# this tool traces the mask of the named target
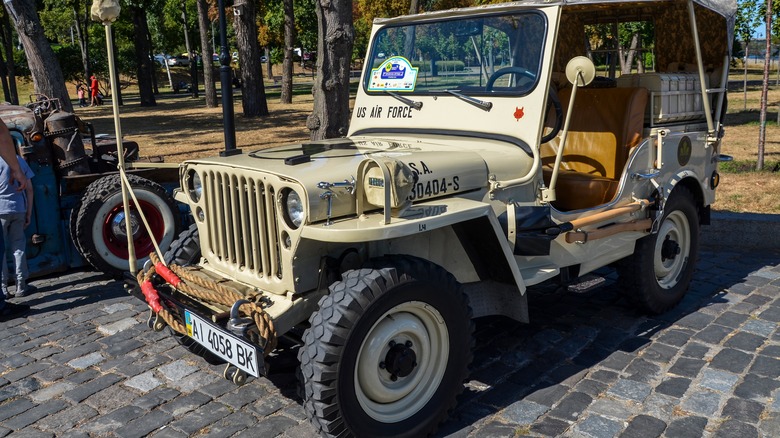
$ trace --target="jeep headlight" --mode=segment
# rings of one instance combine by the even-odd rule
[[[202,182],[197,172],[193,170],[190,170],[187,175],[187,182],[186,182],[188,193],[192,201],[196,203],[200,201],[203,191]]]
[[[413,186],[417,181],[417,176],[408,165],[399,160],[382,158],[378,158],[373,162],[369,163],[366,168],[363,179],[363,184],[366,200],[370,204],[379,207],[385,207],[385,190],[390,190],[390,203],[389,207],[396,213],[400,212],[407,208],[411,203],[408,199]],[[386,166],[389,176],[389,181],[386,181],[383,170],[380,166]]]
[[[298,193],[292,189],[286,189],[283,193],[283,200],[285,215],[285,219],[288,225],[292,228],[298,228],[304,222],[305,215],[303,203]]]

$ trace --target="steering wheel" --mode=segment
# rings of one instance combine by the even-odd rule
[[[533,73],[521,67],[514,66],[502,68],[493,73],[488,80],[486,87],[486,91],[489,92],[493,91],[493,87],[496,80],[500,77],[509,74],[515,74],[525,76],[532,80],[536,80],[536,75]]]
[[[562,127],[563,123],[563,112],[561,103],[554,86],[552,84],[549,89],[547,108],[545,112],[546,115],[549,111],[551,105],[554,109],[556,118],[552,131],[542,137],[540,141],[540,145],[546,143],[553,139],[558,134]]]

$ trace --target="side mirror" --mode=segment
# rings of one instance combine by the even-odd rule
[[[589,85],[594,79],[596,75],[596,71],[595,66],[589,58],[583,56],[579,56],[571,59],[567,64],[565,71],[566,76],[570,83],[579,87],[583,87]]]

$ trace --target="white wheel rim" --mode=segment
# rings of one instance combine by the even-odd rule
[[[121,192],[118,192],[113,195],[101,205],[96,214],[96,219],[92,221],[94,225],[91,233],[95,248],[99,255],[104,260],[111,266],[118,269],[128,269],[128,260],[124,259],[113,254],[104,241],[102,226],[98,226],[103,223],[117,203],[121,204]],[[174,214],[163,200],[157,195],[146,190],[139,189],[135,189],[135,194],[139,202],[145,201],[157,208],[162,216],[164,220],[165,225],[163,237],[157,245],[163,250],[170,245],[174,238]],[[136,268],[141,268],[144,262],[149,258],[148,254],[144,255],[139,254],[137,259]],[[142,228],[144,224],[139,224]]]
[[[654,255],[654,268],[657,281],[660,286],[665,289],[670,289],[680,282],[681,276],[688,261],[688,257],[690,253],[691,237],[690,226],[687,218],[683,212],[677,210],[670,213],[663,222],[657,236]],[[664,251],[664,245],[674,245],[675,243],[679,248],[679,253],[669,256],[668,251]],[[673,243],[664,243],[668,241]]]
[[[415,301],[403,303],[394,307],[380,317],[367,334],[358,353],[354,376],[356,396],[363,410],[373,419],[383,423],[392,423],[405,420],[421,410],[430,400],[438,388],[446,371],[449,354],[449,339],[447,327],[440,313],[433,307],[426,303]],[[416,365],[410,373],[393,381],[389,369],[379,367],[388,356],[391,341],[403,344],[411,341],[411,348],[416,358]]]

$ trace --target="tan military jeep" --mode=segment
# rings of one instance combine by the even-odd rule
[[[588,273],[615,263],[626,298],[651,313],[663,312],[679,302],[689,285],[698,253],[700,225],[707,224],[719,177],[720,145],[735,5],[734,0],[518,2],[376,20],[347,137],[183,163],[179,199],[190,205],[196,223],[173,246],[168,261],[191,266],[168,272],[161,261],[141,275],[145,293],[156,315],[155,329],[170,324],[183,344],[210,360],[229,362],[225,375],[238,383],[267,371],[264,356],[273,350],[277,337],[303,332],[299,354],[305,408],[316,428],[327,436],[420,436],[432,432],[454,406],[471,362],[473,318],[496,314],[528,322],[526,287],[550,282],[580,290],[598,282]]]

